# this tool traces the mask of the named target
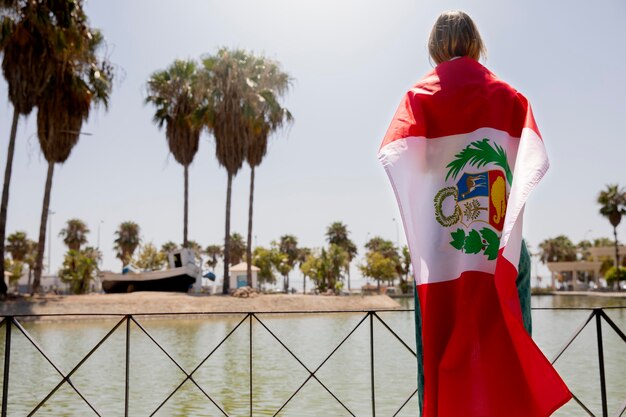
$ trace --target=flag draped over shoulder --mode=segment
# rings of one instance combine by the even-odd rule
[[[525,330],[515,282],[522,241],[522,225],[524,206],[529,195],[548,169],[546,152],[528,102],[521,94],[495,76],[475,60],[465,57],[440,64],[405,95],[390,125],[378,155],[389,176],[401,211],[415,275],[419,312],[421,316],[421,337],[424,388],[422,415],[428,417],[547,417],[572,397],[567,387]]]

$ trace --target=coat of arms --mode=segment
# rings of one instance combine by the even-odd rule
[[[445,227],[461,226],[451,233],[451,245],[455,248],[469,254],[483,253],[490,260],[496,260],[499,246],[500,234],[503,228],[508,196],[506,187],[512,183],[512,173],[508,163],[506,153],[502,147],[497,144],[491,144],[488,138],[471,143],[455,156],[454,160],[447,165],[446,181],[451,179],[455,181],[454,186],[446,187],[438,191],[434,198],[435,216],[438,223]],[[480,171],[481,168],[490,163],[502,169],[495,169]],[[474,167],[476,171],[462,172],[468,165]]]

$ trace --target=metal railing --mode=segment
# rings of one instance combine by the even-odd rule
[[[348,415],[356,416],[355,412],[317,376],[320,371],[346,342],[363,326],[369,329],[369,393],[372,416],[376,416],[376,400],[375,343],[374,330],[375,326],[382,326],[397,343],[416,358],[416,352],[381,317],[382,313],[412,312],[414,310],[388,310],[360,311],[334,311],[260,312],[133,314],[62,314],[1,316],[0,329],[4,326],[4,368],[2,384],[2,400],[1,417],[7,416],[9,399],[9,386],[12,379],[20,376],[11,374],[11,359],[12,333],[16,331],[25,337],[28,341],[61,377],[60,381],[27,415],[34,416],[58,390],[67,384],[90,409],[98,416],[103,416],[78,388],[71,379],[92,355],[120,328],[125,330],[124,365],[125,369],[124,392],[124,416],[129,416],[129,407],[131,332],[131,322],[184,374],[184,378],[160,403],[149,415],[155,415],[189,380],[210,401],[223,416],[230,416],[222,405],[193,377],[197,372],[217,350],[237,332],[248,330],[249,340],[248,352],[249,356],[248,368],[249,378],[249,415],[253,416],[255,408],[253,392],[253,327],[263,330],[269,335],[305,370],[308,376],[272,415],[280,415],[298,393],[312,381],[316,381]],[[219,316],[217,315],[244,316],[191,371],[187,371],[137,319],[139,317]],[[69,372],[64,372],[39,345],[24,327],[19,320],[53,316],[118,317],[118,321]],[[325,314],[362,314],[356,325],[353,326],[316,367],[307,366],[304,362],[267,324],[261,316],[273,314],[302,314],[306,315]],[[579,336],[583,329],[595,319],[597,339],[602,409],[602,417],[608,417],[606,378],[604,366],[604,352],[602,336],[602,320],[626,343],[624,332],[612,321],[602,308],[591,309],[590,314],[552,359],[550,363],[554,364]],[[406,399],[392,415],[397,416],[417,394],[417,388]],[[573,393],[574,400],[589,416],[596,417],[583,402]],[[626,399],[614,416],[622,416],[626,408]],[[538,308],[535,310],[582,310],[563,308]]]

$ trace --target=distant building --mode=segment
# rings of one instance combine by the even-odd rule
[[[230,280],[229,279],[230,289],[234,290],[248,285],[247,282],[247,263],[243,262],[229,268]],[[252,272],[252,288],[258,288],[257,281],[257,275],[260,270],[261,269],[253,265],[251,268]]]
[[[593,280],[596,289],[600,287],[600,270],[603,262],[602,259],[607,257],[612,258],[615,256],[615,247],[593,247],[586,250],[590,253],[592,261],[548,262],[547,266],[551,273],[551,285],[553,289],[556,288],[556,279],[559,275],[564,277],[566,272],[569,277],[565,282],[565,287],[574,290],[582,290],[590,288],[590,281]],[[620,257],[626,256],[626,246],[622,245],[618,247],[618,252]]]

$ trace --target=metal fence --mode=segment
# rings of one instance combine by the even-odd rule
[[[250,312],[204,313],[137,314],[133,315],[74,314],[70,316],[95,317],[117,317],[115,325],[95,345],[69,372],[63,371],[40,346],[24,327],[21,321],[53,316],[69,316],[71,315],[26,315],[2,316],[0,331],[4,329],[4,361],[1,417],[8,416],[9,392],[11,381],[22,376],[11,374],[12,334],[19,331],[57,373],[61,379],[48,393],[27,415],[35,415],[63,385],[68,385],[97,416],[103,415],[78,388],[71,379],[91,356],[119,329],[125,332],[125,355],[123,359],[125,368],[124,393],[124,415],[129,416],[129,390],[131,381],[130,377],[131,322],[185,375],[182,380],[149,415],[155,415],[181,388],[185,383],[190,382],[213,404],[222,416],[229,416],[223,405],[194,378],[195,374],[215,352],[237,332],[247,332],[249,336],[248,355],[249,415],[253,416],[255,408],[253,392],[253,356],[255,348],[253,329],[261,329],[274,339],[306,372],[308,376],[304,381],[272,415],[281,415],[296,395],[300,392],[312,381],[316,381],[341,408],[346,415],[356,416],[356,412],[347,405],[345,401],[317,376],[320,371],[346,342],[360,329],[366,328],[369,334],[369,390],[368,394],[372,415],[376,416],[377,406],[375,352],[376,346],[374,334],[375,326],[387,332],[389,336],[412,356],[416,356],[412,341],[407,343],[381,316],[389,313],[412,312],[412,310],[379,310],[375,311],[348,311]],[[137,319],[153,316],[175,317],[186,316],[217,316],[219,315],[242,315],[241,319],[193,369],[187,370],[181,364]],[[264,316],[274,314],[300,314],[314,316],[318,314],[357,314],[362,315],[358,321],[335,346],[329,347],[329,352],[321,362],[315,367],[308,366],[266,323]],[[596,328],[602,411],[602,417],[608,417],[607,395],[602,327],[603,321],[626,343],[624,332],[615,324],[602,308],[591,309],[589,316],[580,325],[551,360],[552,364],[556,363],[578,337],[586,326],[595,321]],[[392,415],[397,416],[418,393],[416,388]],[[585,404],[573,393],[575,402],[590,416],[595,416]],[[626,407],[626,399],[615,413],[615,417],[623,416]],[[546,308],[536,310],[580,310],[582,309]]]

